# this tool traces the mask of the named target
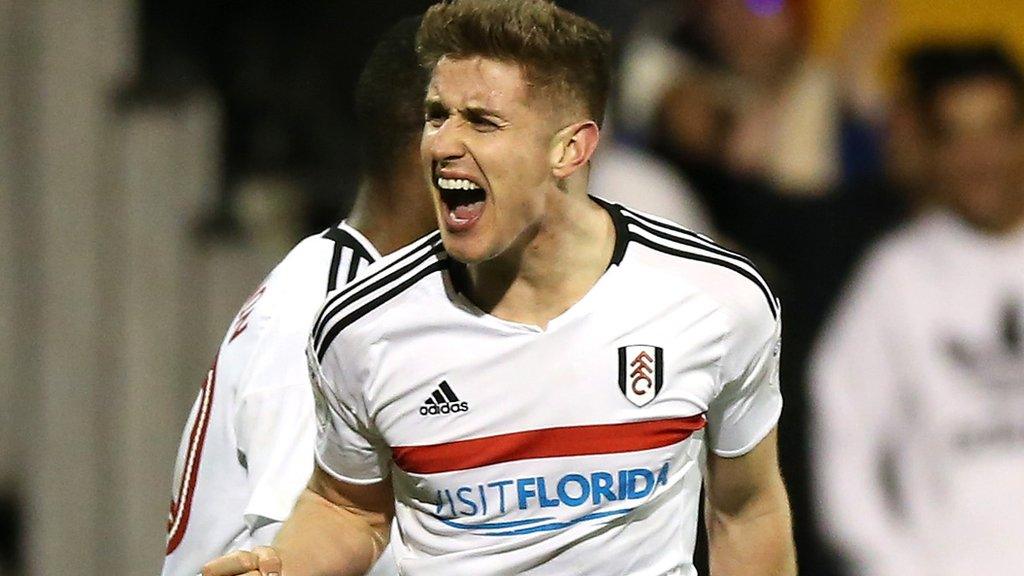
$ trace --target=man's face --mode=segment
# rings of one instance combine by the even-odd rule
[[[1018,107],[1012,89],[999,79],[982,79],[964,81],[943,89],[935,103],[934,114],[937,129],[934,139],[934,174],[943,199],[964,218],[983,229],[999,231],[1016,224],[1024,213],[1024,190],[1021,186],[1024,173],[1024,150]]]
[[[421,147],[422,158],[428,173],[439,226],[447,252],[459,261],[473,263],[489,260],[501,254],[514,245],[523,246],[537,232],[545,212],[545,193],[552,188],[553,178],[550,161],[552,139],[557,129],[547,106],[533,95],[519,66],[484,58],[449,59],[441,58],[434,70],[426,97],[426,120]]]

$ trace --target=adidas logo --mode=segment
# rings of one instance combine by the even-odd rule
[[[468,401],[460,401],[450,386],[446,381],[442,381],[427,400],[423,404],[419,409],[420,415],[435,415],[469,411]]]

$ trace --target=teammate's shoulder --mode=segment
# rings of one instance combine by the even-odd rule
[[[332,241],[324,236],[329,230],[310,235],[297,243],[275,267],[271,274],[271,278],[278,282],[302,286],[308,284],[307,274],[314,274],[323,275],[332,255]]]
[[[292,333],[306,331],[324,296],[331,255],[330,249],[317,234],[308,237],[296,244],[271,270],[240,307],[224,340],[224,345],[234,344],[230,349],[238,349],[238,343],[248,342],[248,347],[260,342],[270,342],[290,338]]]
[[[308,236],[296,244],[275,268],[271,275],[272,279],[288,289],[294,289],[311,293],[318,293],[321,297],[339,284],[344,284],[349,270],[340,270],[343,264],[348,268],[360,269],[367,264],[377,260],[381,257],[370,242],[355,229],[342,222],[322,231]]]
[[[439,232],[435,231],[374,263],[361,277],[329,294],[314,323],[311,335],[311,342],[318,359],[322,360],[326,352],[339,337],[351,340],[375,335],[381,327],[373,321],[395,304],[417,293],[417,289],[446,268],[448,263]]]
[[[640,268],[637,272],[639,276],[653,275],[670,282],[675,281],[701,291],[722,306],[745,316],[750,314],[759,315],[767,313],[773,320],[778,318],[780,304],[769,285],[753,262],[742,254],[719,244],[705,234],[690,230],[672,221],[617,204],[611,206],[613,217],[621,220],[617,225],[618,233],[625,236],[625,261]]]

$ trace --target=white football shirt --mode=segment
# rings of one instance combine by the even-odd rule
[[[381,256],[368,240],[344,222],[298,244],[247,300],[229,328],[186,422],[175,467],[163,576],[195,576],[206,562],[227,552],[268,543],[306,485],[313,469],[314,411],[304,351],[312,323],[329,290],[347,283]]]
[[[484,314],[460,293],[465,268],[445,255],[438,232],[423,238],[329,299],[314,326],[308,352],[317,395],[317,461],[322,468],[346,483],[374,483],[390,477],[396,498],[396,521],[392,527],[392,544],[401,574],[691,575],[704,448],[729,458],[749,452],[776,424],[782,405],[777,376],[779,345],[778,302],[748,260],[672,223],[600,201],[615,221],[617,241],[612,264],[587,295],[543,329]]]
[[[1019,574],[1024,563],[1024,512],[1020,495],[1024,482],[1024,227],[1000,238],[979,232],[952,214],[939,211],[922,216],[884,240],[869,254],[823,335],[811,366],[811,390],[815,412],[813,453],[818,505],[826,536],[855,563],[856,574],[871,576],[947,576],[963,574]]]

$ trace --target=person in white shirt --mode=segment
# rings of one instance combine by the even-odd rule
[[[672,221],[688,229],[713,236],[714,231],[709,214],[693,190],[679,172],[656,156],[605,137],[594,159],[590,177],[590,194],[615,203],[622,203],[634,208]]]
[[[416,153],[422,125],[422,101],[426,79],[417,61],[414,41],[419,19],[401,21],[382,38],[366,65],[357,85],[356,109],[364,152],[364,173],[354,209],[348,219],[299,243],[252,294],[231,324],[186,423],[176,465],[163,576],[195,576],[206,562],[230,551],[269,543],[290,511],[312,473],[315,432],[314,408],[304,351],[313,321],[328,291],[347,285],[377,259],[431,230],[436,225]]]
[[[458,0],[435,5],[426,12],[417,38],[421,58],[432,70],[421,151],[440,229],[381,263],[378,269],[330,297],[313,326],[308,353],[317,396],[317,464],[308,488],[271,546],[229,555],[208,564],[203,574],[363,575],[389,539],[401,574],[694,575],[692,559],[701,484],[706,479],[712,570],[734,576],[796,574],[787,497],[776,462],[775,427],[783,406],[778,381],[779,303],[748,260],[674,224],[587,195],[588,165],[598,142],[607,89],[608,35],[591,23],[544,0]]]
[[[820,341],[810,372],[814,412],[813,445],[816,498],[825,535],[853,562],[853,574],[871,576],[942,576],[967,573],[993,575],[1019,574],[1024,562],[1024,508],[1019,501],[1024,479],[1024,169],[1024,77],[1000,47],[949,45],[923,49],[912,60],[917,96],[929,141],[935,206],[880,243],[866,259]]]

